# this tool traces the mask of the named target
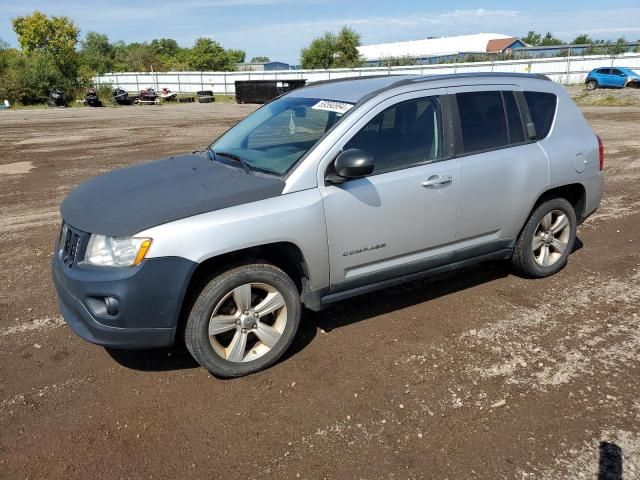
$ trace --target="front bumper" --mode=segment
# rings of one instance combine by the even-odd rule
[[[175,257],[153,258],[145,260],[137,267],[125,268],[114,268],[96,267],[80,264],[69,267],[55,253],[52,264],[53,281],[57,291],[60,310],[69,327],[79,336],[92,343],[115,348],[131,349],[161,347],[173,344],[187,284],[197,264],[186,259]],[[111,315],[95,306],[105,297],[116,298],[119,306],[118,313]]]

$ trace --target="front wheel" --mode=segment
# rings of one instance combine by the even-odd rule
[[[196,300],[188,318],[185,330],[185,342],[188,349],[197,362],[216,376],[229,378],[245,375],[267,368],[277,361],[289,347],[295,335],[300,321],[301,307],[298,291],[290,277],[277,267],[269,264],[251,264],[232,269],[211,280],[202,291]]]
[[[555,274],[564,267],[571,252],[575,241],[577,224],[575,211],[572,205],[564,198],[556,198],[544,202],[534,210],[517,240],[512,259],[514,265],[518,271],[528,277],[541,278]]]
[[[598,83],[594,80],[589,80],[586,85],[588,90],[594,90],[598,88]]]

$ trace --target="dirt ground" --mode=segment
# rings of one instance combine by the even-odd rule
[[[137,352],[110,352],[79,339],[64,325],[57,308],[48,266],[59,227],[58,206],[70,189],[89,177],[119,167],[201,147],[252,110],[252,106],[198,105],[0,112],[0,478],[146,478],[509,479],[596,479],[599,471],[627,480],[640,477],[640,147],[638,107],[585,107],[585,114],[606,144],[606,195],[599,211],[579,229],[579,247],[562,273],[545,280],[524,280],[513,275],[505,263],[490,264],[345,301],[321,313],[304,312],[302,329],[288,358],[263,373],[225,382],[212,377],[180,349]]]

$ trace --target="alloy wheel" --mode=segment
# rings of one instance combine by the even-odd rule
[[[238,363],[248,362],[259,358],[266,354],[277,344],[285,329],[287,322],[287,309],[283,295],[274,287],[265,283],[248,283],[239,286],[228,292],[218,303],[214,309],[209,321],[208,330],[209,340],[214,350],[219,356],[228,361]]]
[[[548,267],[553,265],[560,260],[567,248],[571,232],[571,228],[568,216],[563,211],[556,209],[546,214],[542,219],[536,229],[532,242],[532,249],[535,261],[539,266]]]

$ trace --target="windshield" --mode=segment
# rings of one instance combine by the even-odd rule
[[[285,96],[264,106],[233,127],[210,146],[218,160],[236,157],[252,170],[281,176],[288,172],[313,146],[325,133],[343,117],[354,104],[314,98],[305,98]]]

